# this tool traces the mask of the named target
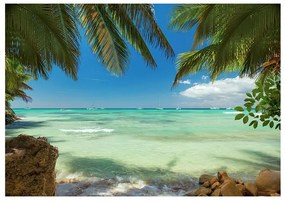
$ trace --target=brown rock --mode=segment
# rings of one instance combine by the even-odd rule
[[[242,194],[240,190],[235,186],[235,182],[233,181],[227,181],[223,184],[222,184],[221,188],[221,192],[222,196],[242,196]]]
[[[257,196],[271,196],[272,193],[267,191],[257,191]]]
[[[236,184],[242,184],[243,185],[244,184],[242,180],[235,180]]]
[[[226,179],[230,178],[226,172],[224,171],[219,171],[217,174],[218,179],[220,183],[223,183]]]
[[[218,182],[218,178],[217,177],[213,177],[210,181],[211,186],[212,185],[216,182]]]
[[[191,190],[192,191],[188,191],[183,195],[186,196],[195,196],[195,191]]]
[[[204,187],[208,187],[206,188],[210,187],[210,183],[211,182],[207,181],[205,182],[204,182],[202,186]]]
[[[211,187],[212,190],[214,190],[220,186],[220,183],[219,182],[215,182]]]
[[[222,189],[218,188],[215,190],[214,191],[211,195],[212,196],[221,196],[221,190]]]
[[[246,192],[245,186],[242,184],[236,184],[236,186],[241,192],[245,197],[247,193]]]
[[[214,177],[216,176],[206,175],[208,174],[204,174],[200,176],[199,179],[199,184],[202,184],[206,182],[207,181],[209,181]]]
[[[203,194],[207,195],[211,194],[212,190],[208,188],[204,187],[201,187],[195,191],[194,194],[196,196],[200,196],[198,195]]]
[[[250,196],[256,196],[257,194],[257,188],[255,184],[250,182],[246,182],[244,185],[246,190],[246,194]]]
[[[7,196],[51,196],[55,195],[56,186],[55,177],[55,166],[58,155],[58,149],[52,146],[48,143],[46,138],[35,138],[31,136],[19,135],[19,136],[10,140],[6,142],[5,169],[6,169],[5,178],[6,176],[5,185],[5,192]]]
[[[272,171],[268,169],[264,170],[262,170],[259,174],[256,179],[255,184],[257,186],[258,192],[263,192],[276,193],[280,193],[280,172],[278,171]]]
[[[270,194],[270,196],[280,196],[280,194],[278,193],[272,193],[274,194]]]

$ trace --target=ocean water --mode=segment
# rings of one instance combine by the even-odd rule
[[[23,119],[6,127],[6,139],[21,134],[28,134],[36,137],[41,136],[47,137],[50,143],[59,148],[59,156],[56,167],[58,181],[69,179],[84,180],[117,180],[121,185],[117,184],[116,192],[121,191],[117,188],[122,186],[122,180],[128,179],[129,187],[141,188],[148,183],[163,181],[174,182],[188,179],[195,180],[203,173],[214,174],[220,170],[225,170],[232,176],[236,178],[252,180],[262,168],[269,168],[275,170],[280,170],[280,131],[264,127],[254,129],[234,120],[235,111],[231,110],[189,109],[166,109],[162,110],[154,109],[96,109],[92,110],[82,109],[15,109],[16,114]],[[95,189],[90,190],[80,194],[93,194]],[[110,193],[100,193],[106,196]]]

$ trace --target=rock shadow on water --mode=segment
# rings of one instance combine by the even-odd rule
[[[182,195],[189,190],[197,187],[197,181],[193,179],[187,174],[181,174],[175,173],[167,169],[154,168],[134,167],[128,166],[111,159],[99,158],[90,158],[74,157],[67,164],[70,173],[79,173],[87,177],[94,177],[89,179],[92,181],[85,180],[78,183],[74,183],[73,185],[59,184],[59,190],[56,195],[63,196],[136,196],[172,195]],[[169,165],[169,169],[176,162],[172,160]],[[98,179],[94,182],[94,178]]]
[[[46,122],[44,121],[28,121],[22,120],[19,120],[15,121],[15,122],[11,124],[6,126],[6,129],[11,129],[11,130],[20,128],[29,129],[36,128],[40,127],[47,126]]]

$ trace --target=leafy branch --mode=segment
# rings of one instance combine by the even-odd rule
[[[244,124],[250,123],[249,124],[250,127],[257,128],[259,124],[259,121],[262,126],[269,126],[271,128],[275,127],[275,129],[281,129],[281,119],[280,114],[281,116],[280,105],[280,87],[281,89],[280,75],[275,75],[266,78],[264,82],[260,81],[255,82],[256,86],[251,93],[246,93],[246,98],[244,99],[245,103],[244,102],[244,107],[238,106],[234,108],[235,110],[241,112],[235,116],[235,120],[242,120]]]

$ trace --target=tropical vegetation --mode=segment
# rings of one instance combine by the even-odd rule
[[[152,67],[156,67],[156,63],[147,45],[147,43],[164,51],[165,54],[168,58],[174,56],[174,52],[155,20],[153,6],[148,4],[75,4],[6,4],[6,56],[10,58],[16,58],[23,65],[36,77],[41,76],[47,79],[53,64],[57,65],[69,76],[76,80],[80,53],[79,48],[79,41],[80,37],[79,26],[82,26],[88,39],[89,44],[93,52],[97,55],[99,59],[107,68],[111,72],[119,75],[124,73],[129,59],[129,54],[126,41],[142,55],[147,64]]]
[[[190,73],[194,73],[200,70],[204,69],[208,70],[213,80],[217,78],[218,75],[224,71],[238,71],[241,76],[271,75],[272,73],[277,74],[280,72],[280,4],[216,4],[198,5],[185,5],[177,6],[173,13],[170,24],[173,29],[186,31],[196,27],[192,51],[186,52],[179,54],[177,62],[178,71],[175,78],[174,85],[184,76]]]
[[[274,124],[273,120],[277,122],[276,127],[280,129],[280,4],[198,4],[194,5],[183,5],[177,6],[173,13],[170,25],[173,29],[183,31],[188,31],[196,28],[192,50],[179,54],[177,62],[177,73],[173,85],[174,86],[187,74],[195,73],[203,69],[208,70],[213,81],[224,71],[238,71],[240,76],[257,77],[256,89],[246,95],[250,98],[245,99],[245,107],[251,117],[262,120],[264,127],[269,123],[272,128]],[[244,124],[248,122],[248,115],[242,114],[238,114],[235,119],[243,119]],[[256,119],[249,124],[256,128],[258,124]],[[255,105],[255,113],[251,112],[251,108]],[[242,111],[245,109],[238,106],[236,109]],[[261,115],[256,114],[258,112],[263,114]]]
[[[32,80],[32,76],[26,72],[26,67],[25,67],[18,62],[18,61],[14,59],[6,58],[5,61],[5,78],[6,76],[5,85],[5,111],[6,117],[11,117],[6,119],[10,120],[16,119],[15,114],[10,105],[10,102],[14,100],[17,97],[21,98],[23,101],[27,102],[31,100],[31,97],[26,94],[25,90],[32,90],[32,89],[27,83],[31,78]]]
[[[63,70],[66,74],[76,80],[80,53],[79,45],[80,35],[80,26],[84,30],[93,53],[97,55],[100,62],[104,64],[111,73],[119,75],[123,74],[127,67],[129,59],[128,43],[138,52],[139,52],[148,65],[154,69],[157,65],[149,49],[147,44],[160,49],[165,53],[166,57],[173,57],[174,53],[172,48],[159,27],[155,20],[154,9],[152,5],[146,4],[67,4],[6,4],[5,11],[6,22],[5,25],[6,33],[5,37],[6,75],[6,107],[10,109],[10,103],[15,97],[19,96],[26,101],[30,98],[25,95],[24,90],[29,88],[26,83],[30,73],[36,80],[39,76],[47,79],[53,65],[56,65]],[[21,85],[10,89],[16,79]],[[25,77],[22,82],[18,77]]]
[[[249,123],[249,126],[254,126],[252,127],[257,128],[258,124],[262,122],[262,126],[267,126],[268,124],[271,128],[275,127],[275,129],[281,129],[281,117],[280,100],[281,86],[280,75],[272,76],[267,77],[263,83],[260,80],[256,82],[256,86],[251,93],[246,93],[247,97],[245,100],[244,107],[239,106],[234,109],[241,112],[235,116],[235,119],[238,120],[242,119],[244,124]]]

